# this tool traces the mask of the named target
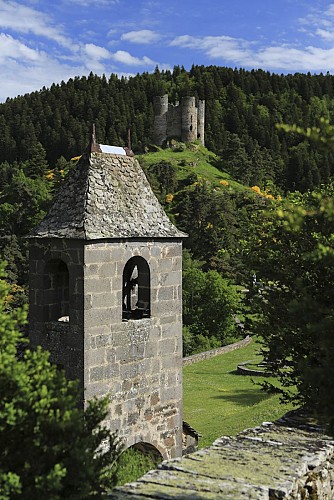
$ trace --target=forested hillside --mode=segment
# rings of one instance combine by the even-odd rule
[[[92,122],[96,124],[98,143],[121,145],[127,142],[127,129],[131,128],[132,146],[155,192],[166,211],[179,228],[189,234],[184,261],[184,338],[185,354],[214,347],[232,341],[241,334],[237,327],[236,318],[244,318],[241,289],[251,287],[254,273],[263,272],[263,265],[252,258],[251,248],[258,248],[267,224],[264,214],[268,208],[279,209],[281,201],[296,191],[305,192],[328,182],[334,171],[333,150],[316,148],[301,134],[284,132],[277,124],[295,124],[306,128],[317,124],[321,118],[332,119],[334,112],[334,78],[330,75],[276,75],[261,71],[245,71],[213,66],[200,66],[187,71],[176,66],[173,72],[156,70],[153,74],[146,73],[127,79],[111,75],[109,79],[92,75],[68,81],[37,92],[9,100],[0,106],[0,260],[6,260],[8,277],[12,286],[7,308],[13,308],[27,300],[27,242],[25,237],[46,213],[54,196],[67,173],[76,163],[70,159],[81,154],[88,144]],[[206,100],[206,149],[197,144],[183,144],[173,140],[168,150],[153,145],[153,97],[167,92],[171,102],[189,94]],[[275,225],[274,217],[270,224]]]
[[[0,162],[21,162],[31,159],[37,142],[44,148],[50,168],[54,168],[59,157],[68,159],[81,153],[86,146],[92,121],[96,123],[98,142],[117,145],[126,144],[127,128],[131,128],[133,150],[140,153],[152,143],[153,121],[153,96],[168,93],[172,102],[184,95],[193,95],[206,101],[206,146],[221,157],[221,168],[229,172],[242,182],[249,185],[260,184],[269,179],[285,191],[298,189],[304,191],[326,181],[334,171],[332,154],[314,152],[301,136],[287,136],[276,128],[277,123],[294,123],[305,127],[316,125],[320,117],[333,118],[334,77],[330,75],[312,75],[308,74],[278,75],[260,70],[247,71],[215,66],[193,66],[189,72],[177,66],[172,72],[156,70],[153,74],[145,73],[129,78],[119,78],[115,75],[99,77],[91,74],[87,77],[77,77],[34,93],[8,100],[0,106]]]

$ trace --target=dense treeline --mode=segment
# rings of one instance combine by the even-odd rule
[[[331,382],[333,378],[334,277],[333,224],[334,220],[333,183],[326,183],[333,174],[334,128],[325,124],[322,129],[302,132],[295,127],[289,135],[276,127],[276,123],[294,123],[306,129],[322,117],[331,120],[333,112],[333,76],[273,75],[260,71],[247,72],[215,67],[195,67],[188,73],[178,67],[172,72],[138,75],[128,80],[111,76],[109,80],[92,75],[11,100],[0,106],[0,260],[7,260],[7,288],[0,279],[0,336],[2,343],[0,369],[2,400],[6,402],[0,423],[3,445],[0,472],[0,483],[4,498],[19,498],[24,490],[32,496],[42,490],[55,498],[75,489],[80,499],[104,491],[115,482],[115,471],[104,467],[120,454],[112,443],[109,456],[95,454],[96,447],[108,435],[99,427],[105,408],[93,406],[84,422],[78,412],[73,386],[66,389],[63,375],[50,365],[46,353],[29,351],[22,357],[15,356],[18,342],[23,340],[19,330],[17,306],[26,299],[27,267],[25,236],[43,216],[71,165],[70,158],[81,153],[86,146],[92,121],[97,124],[100,142],[119,144],[125,143],[127,128],[131,126],[134,150],[143,151],[152,144],[153,96],[168,91],[173,100],[189,92],[207,100],[206,138],[208,147],[217,153],[216,165],[251,188],[240,185],[225,173],[214,182],[198,175],[196,168],[208,152],[198,145],[175,144],[178,151],[194,152],[190,176],[177,175],[186,162],[185,157],[177,165],[163,161],[150,164],[140,158],[155,192],[178,227],[189,234],[184,260],[184,340],[185,354],[215,347],[243,334],[240,318],[252,321],[252,330],[262,334],[264,353],[272,371],[280,381],[279,387],[267,385],[295,403],[304,405],[326,421],[333,435],[334,429],[334,396]],[[321,149],[313,148],[309,138],[320,139]],[[44,460],[36,460],[40,455],[40,441],[48,440],[43,446]],[[22,433],[31,437],[22,444]],[[76,446],[68,447],[74,434]]]
[[[329,152],[322,153],[313,151],[302,137],[292,134],[288,137],[275,127],[277,123],[292,123],[305,127],[316,125],[320,117],[333,118],[334,76],[327,74],[314,75],[308,74],[279,75],[259,70],[247,71],[214,66],[193,66],[189,72],[179,67],[170,70],[141,74],[128,78],[120,78],[115,75],[99,77],[91,73],[88,77],[77,77],[34,93],[8,100],[0,106],[0,164],[6,160],[10,163],[31,160],[35,143],[40,143],[44,149],[51,169],[61,156],[68,159],[81,153],[86,147],[92,122],[96,123],[99,142],[110,144],[126,144],[127,130],[131,128],[133,149],[137,152],[142,151],[152,143],[153,127],[153,97],[167,92],[172,102],[188,94],[206,100],[206,146],[221,157],[221,168],[228,171],[245,184],[260,184],[269,178],[285,191],[299,190],[304,191],[327,181],[334,171],[333,153]]]
[[[185,300],[185,324],[188,329],[188,342],[190,351],[197,348],[199,331],[205,337],[200,345],[209,348],[234,338],[235,329],[225,326],[216,331],[206,320],[208,314],[200,313],[198,304],[205,304],[206,289],[217,290],[218,307],[231,308],[225,297],[233,298],[232,288],[224,292],[226,285],[214,273],[236,285],[248,288],[256,270],[244,252],[245,240],[250,231],[256,233],[256,213],[262,211],[270,199],[276,200],[286,193],[298,190],[303,192],[329,180],[334,171],[333,150],[318,150],[304,136],[295,132],[287,134],[275,125],[282,123],[293,123],[306,128],[324,117],[330,120],[334,110],[333,100],[334,80],[331,75],[277,75],[262,71],[245,71],[213,66],[195,66],[188,72],[178,66],[172,71],[146,73],[126,79],[111,75],[109,79],[91,74],[87,77],[75,78],[39,92],[8,100],[0,108],[0,260],[7,260],[7,276],[12,285],[10,307],[14,308],[27,299],[27,242],[25,237],[47,212],[54,195],[72,163],[69,158],[81,154],[87,146],[92,122],[96,124],[99,142],[109,144],[124,144],[130,127],[134,151],[138,153],[151,149],[153,132],[153,97],[168,92],[172,102],[189,93],[206,101],[206,142],[209,149],[216,153],[215,166],[232,177],[257,190],[235,188],[226,180],[225,184],[214,183],[198,176],[195,167],[186,179],[180,178],[177,171],[184,165],[161,161],[147,167],[144,154],[140,159],[155,192],[178,227],[190,235],[185,244],[192,258],[185,267],[185,284],[188,276],[199,285],[193,289],[189,301]],[[199,146],[189,147],[194,155],[190,163],[197,164],[205,154]],[[176,144],[176,150],[188,149],[186,145]]]

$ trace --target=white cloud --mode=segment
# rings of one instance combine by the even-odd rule
[[[311,46],[300,49],[291,48],[284,46],[279,47],[270,47],[260,50],[258,53],[254,54],[254,62],[251,63],[257,67],[276,68],[289,71],[292,67],[294,71],[311,71],[320,72],[324,70],[334,72],[334,48],[326,49]]]
[[[106,49],[103,47],[90,43],[91,44],[85,44],[84,49],[85,53],[91,58],[99,60],[102,59],[106,59],[110,57],[110,52]]]
[[[153,43],[157,41],[161,38],[159,34],[151,30],[144,29],[144,30],[131,31],[123,34],[122,33],[121,40],[128,41],[132,43],[141,44],[149,44]]]
[[[334,41],[334,4],[329,4],[326,9],[319,10],[315,10],[307,16],[298,20],[300,25],[303,26],[303,32],[309,34],[313,39],[318,37],[320,45],[322,42],[330,44]]]
[[[284,44],[265,47],[260,47],[256,44],[239,39],[223,36],[214,37],[210,36],[204,37],[194,37],[187,35],[176,37],[169,45],[193,49],[204,52],[206,56],[212,59],[225,61],[242,67],[263,68],[270,70],[295,71],[334,71],[334,48],[321,48],[312,46],[308,46],[303,48],[295,48]]]
[[[94,72],[101,73],[105,72],[106,70],[105,66],[102,60],[111,58],[111,55],[109,51],[103,47],[91,43],[89,44],[85,44],[82,49],[82,53],[80,54],[80,58],[85,65],[87,69]]]
[[[38,51],[30,48],[18,40],[14,39],[12,36],[1,33],[0,36],[0,43],[1,47],[0,56],[0,63],[4,63],[7,59],[14,60],[22,60],[31,62],[34,61],[39,61],[43,55]]]
[[[75,50],[75,45],[63,34],[61,29],[53,26],[50,17],[43,13],[32,8],[25,6],[14,1],[10,1],[0,0],[0,27],[6,29],[25,34],[29,33],[50,39],[65,47],[70,47]]]
[[[87,74],[87,69],[82,65],[73,66],[60,63],[46,54],[37,51],[33,51],[14,39],[10,40],[10,36],[4,39],[4,35],[0,40],[1,46],[6,48],[5,52],[1,51],[0,62],[1,73],[0,94],[0,102],[5,100],[8,97],[13,97],[41,89],[43,86],[48,87],[53,83],[67,80],[75,75]]]
[[[149,66],[157,64],[152,60],[146,56],[140,59],[140,58],[133,56],[128,52],[123,50],[118,50],[118,51],[112,54],[112,58],[116,61],[123,64],[135,66],[140,66],[145,65]]]
[[[319,28],[318,28],[315,33],[323,39],[328,42],[333,42],[334,40],[334,29],[330,30],[326,30]]]
[[[233,61],[242,60],[251,56],[251,52],[250,49],[251,43],[241,39],[237,39],[227,36],[221,36],[213,37],[215,36],[195,37],[187,35],[176,37],[170,44],[172,46],[176,46],[204,51],[206,55],[212,58],[231,60]]]
[[[325,16],[326,14],[329,17],[333,17],[334,19],[334,4],[329,4],[325,12]]]

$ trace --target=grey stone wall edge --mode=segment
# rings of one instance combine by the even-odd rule
[[[330,500],[334,498],[334,440],[324,433],[322,428],[294,412],[291,412],[275,422],[265,422],[260,426],[245,430],[234,437],[224,436],[218,439],[209,447],[181,458],[163,462],[158,469],[150,471],[137,481],[115,489],[108,495],[109,499],[126,499],[153,498],[157,499],[188,498],[204,499],[221,498],[228,500],[244,499],[253,500],[288,500],[315,499]]]
[[[248,335],[244,339],[235,343],[231,344],[215,349],[207,351],[183,358],[183,366],[185,366],[207,359],[241,348],[247,345],[252,342],[252,338]]]

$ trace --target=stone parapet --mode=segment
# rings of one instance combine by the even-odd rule
[[[252,337],[248,336],[241,341],[208,351],[203,352],[190,356],[183,358],[183,366],[185,366],[207,359],[238,349],[247,345],[252,341]]]
[[[181,458],[163,462],[157,470],[149,472],[136,482],[116,489],[109,495],[110,499],[123,499],[148,498],[163,499],[182,498],[238,500],[242,499],[267,500],[284,499],[288,500],[315,499],[329,500],[334,498],[334,441],[324,433],[322,428],[307,421],[293,412],[273,423],[267,422],[258,427],[245,430],[235,437],[222,437],[216,440],[212,446]]]

